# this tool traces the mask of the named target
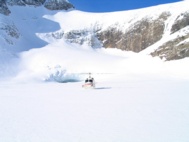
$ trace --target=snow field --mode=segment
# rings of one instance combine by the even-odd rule
[[[97,26],[102,25],[102,30],[109,28],[112,20],[112,14],[115,19],[115,24],[121,20],[120,26],[124,29],[128,27],[125,23],[137,21],[147,13],[154,11],[162,12],[166,9],[174,14],[174,7],[181,6],[179,10],[184,11],[188,8],[186,3],[181,2],[176,4],[161,6],[161,8],[150,8],[133,11],[109,13],[97,14],[82,12],[75,10],[68,12],[50,12],[41,8],[23,7],[11,7],[12,14],[11,17],[18,29],[22,34],[20,38],[15,45],[14,51],[10,46],[6,51],[0,48],[0,70],[0,142],[188,142],[189,138],[189,91],[188,87],[189,81],[189,69],[188,67],[189,59],[187,58],[181,60],[166,62],[157,58],[152,58],[147,50],[142,53],[137,54],[130,52],[126,52],[116,49],[93,49],[85,45],[82,46],[68,43],[63,40],[50,40],[53,38],[44,35],[59,30],[66,32],[73,29],[90,29],[95,20]],[[81,87],[85,78],[90,71],[97,82],[95,89],[84,89]],[[165,32],[165,39],[156,44],[163,43],[169,34],[169,30]],[[7,81],[1,79],[5,76],[9,76]],[[154,50],[157,46],[153,45],[149,50]],[[152,13],[151,18],[156,18],[156,14]],[[125,15],[128,19],[121,18]],[[171,22],[175,19],[169,19]],[[79,21],[76,17],[80,17]]]
[[[84,142],[93,141],[111,142],[116,141],[125,142],[123,141],[133,142],[137,142],[141,141],[150,142],[152,141],[157,142],[161,141],[174,142],[180,141],[184,142],[188,140],[189,122],[189,115],[188,111],[189,107],[188,96],[189,91],[188,86],[188,81],[169,79],[153,79],[140,77],[140,79],[133,79],[119,78],[107,81],[98,82],[96,89],[81,89],[82,82],[74,83],[24,83],[24,84],[16,82],[8,83],[0,83],[1,94],[0,95],[0,127],[0,141],[6,142],[15,141],[33,141],[37,142],[44,141],[49,142],[54,141],[58,142],[65,141],[69,142],[80,141]]]

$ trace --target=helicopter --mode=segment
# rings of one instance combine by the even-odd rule
[[[85,80],[85,82],[82,86],[82,88],[95,88],[95,81],[93,77],[91,77],[91,73],[89,73],[89,78],[88,76]]]

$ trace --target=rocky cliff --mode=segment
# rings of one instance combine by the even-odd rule
[[[45,7],[50,10],[67,10],[71,8],[75,8],[74,7],[72,4],[65,0],[46,0],[44,4]]]
[[[45,5],[43,6],[50,10],[67,10],[73,8],[74,8],[74,6],[66,0],[1,0],[0,3],[0,13],[6,15],[10,14],[11,11],[8,8],[8,6],[15,6],[13,5],[24,6],[29,5],[38,6]]]
[[[60,23],[64,27],[59,27],[60,29],[53,32],[44,33],[43,36],[46,39],[52,38],[52,41],[57,40],[63,39],[67,41],[67,42],[90,46],[94,48],[117,48],[122,50],[131,51],[139,53],[140,52],[150,50],[146,53],[155,57],[157,56],[165,60],[172,60],[181,59],[189,56],[189,10],[186,6],[189,2],[184,0],[183,2],[175,3],[167,5],[162,5],[144,9],[129,11],[113,13],[97,14],[92,15],[87,13],[75,11],[65,12],[62,13],[62,20],[58,21],[55,20],[56,23]],[[36,7],[43,6],[50,10],[66,10],[75,7],[66,0],[0,0],[0,15],[10,15],[11,12],[8,7],[16,5],[24,6],[27,5],[32,5]],[[4,39],[8,44],[12,44],[14,47],[14,39],[18,39],[25,36],[20,32],[21,28],[17,28],[18,24],[14,24],[14,20],[8,18],[10,22],[6,22],[0,25],[0,38]],[[36,15],[34,13],[32,17],[33,25],[44,27],[53,27],[51,26],[47,26],[40,25],[40,20],[44,19],[41,13],[40,18]],[[27,20],[21,18],[21,22],[25,21],[27,24]],[[63,28],[67,26],[70,29]],[[76,25],[80,22],[79,26]],[[13,40],[10,38],[14,38]]]
[[[156,19],[152,21],[151,21],[147,19],[141,19],[143,20],[137,22],[130,28],[124,32],[119,30],[120,29],[112,28],[104,31],[97,34],[99,40],[102,41],[104,47],[107,48],[118,48],[124,50],[138,52],[142,51],[152,45],[161,40],[163,36],[166,29],[166,20],[171,17],[171,13],[170,15],[169,12],[164,12]],[[168,60],[183,59],[181,58],[189,57],[189,39],[189,33],[188,29],[189,23],[189,11],[180,14],[176,17],[175,21],[171,27],[171,31],[170,36],[177,32],[178,32],[185,29],[186,30],[184,35],[179,35],[173,39],[170,40],[164,43],[158,47],[155,51],[150,54],[153,56],[158,56],[163,59]]]
[[[0,3],[0,13],[5,15],[9,15],[10,14],[10,10],[8,8],[6,4],[6,1],[5,0],[1,0]]]
[[[155,50],[155,51],[150,54],[153,56],[158,56],[167,60],[171,60],[180,59],[187,57],[189,57],[189,29],[188,31],[189,23],[189,10],[184,13],[179,14],[176,18],[171,28],[171,35],[173,35],[177,32],[185,31],[184,32],[184,33],[179,35],[179,34],[173,39],[170,40],[166,42],[159,46],[159,48]]]
[[[155,50],[151,50],[148,54],[152,55],[154,57],[158,56],[162,59],[167,60],[172,60],[181,59],[189,56],[189,9],[187,9],[180,13],[181,12],[174,13],[169,11],[169,10],[158,13],[155,18],[153,16],[147,14],[143,16],[140,20],[136,20],[131,24],[127,22],[121,26],[121,22],[114,23],[106,28],[103,28],[103,24],[99,23],[97,27],[93,26],[92,33],[90,28],[86,28],[83,30],[72,30],[66,33],[62,34],[62,38],[64,38],[68,41],[73,43],[82,44],[88,44],[93,47],[116,48],[128,51],[132,51],[138,53],[152,46],[155,46]],[[126,25],[126,28],[122,28]]]
[[[164,12],[157,18],[153,20],[149,20],[151,19],[145,17],[131,25],[124,31],[120,31],[119,29],[115,28],[111,28],[106,30],[102,32],[97,33],[98,38],[101,42],[102,41],[104,47],[109,48],[115,48],[115,47],[120,49],[130,51],[139,52],[145,49],[151,45],[155,43],[161,39],[163,35],[165,25],[165,21],[166,21],[169,15],[169,13]]]

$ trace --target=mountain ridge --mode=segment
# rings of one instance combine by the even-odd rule
[[[11,12],[8,7],[11,6],[28,6],[26,5],[33,6],[43,6],[48,9],[51,10],[67,10],[75,7],[68,1],[66,0],[2,0],[0,3],[0,13],[5,15],[9,15]]]
[[[97,14],[95,13],[88,13],[77,11],[63,12],[56,15],[64,17],[64,19],[53,20],[60,23],[62,31],[57,32],[56,34],[60,34],[65,39],[70,42],[81,44],[88,43],[93,47],[116,48],[123,50],[137,52],[137,53],[141,52],[152,55],[153,57],[158,56],[165,60],[172,60],[181,59],[189,56],[188,36],[189,32],[189,10],[187,7],[188,1],[174,3],[156,6],[135,10],[106,13]],[[73,16],[74,17],[80,17],[80,21],[74,20]],[[98,41],[96,46],[95,43],[96,41]],[[91,16],[94,19],[90,19]],[[163,48],[160,50],[158,49]]]
[[[30,20],[38,25],[37,29],[41,28],[38,32],[35,28],[36,33],[32,33],[29,29],[25,29],[30,33],[35,34],[35,38],[39,40],[43,40],[43,43],[38,45],[38,47],[44,46],[44,45],[53,41],[62,40],[72,43],[81,45],[85,44],[94,48],[117,48],[123,50],[149,54],[154,57],[158,56],[163,59],[168,60],[183,59],[181,58],[189,57],[189,48],[188,44],[189,30],[189,10],[187,7],[188,1],[173,3],[135,10],[106,13],[91,13],[74,10],[68,11],[61,11],[49,12],[47,8],[40,14],[40,7],[33,9],[39,12],[27,13],[32,17],[28,17],[20,12],[19,13],[23,18],[15,18],[18,12],[25,8],[10,6],[8,10],[13,11],[10,16],[1,18],[11,22],[5,22],[5,27],[0,27],[0,34],[4,41],[4,45],[10,46],[12,47],[16,45],[18,40],[21,37],[29,37],[27,34],[23,36],[22,27],[19,27],[19,23],[23,23],[24,27],[28,27],[24,23],[27,23],[26,19]],[[42,21],[48,21],[47,24],[43,25],[38,22]],[[45,33],[45,29],[50,27],[57,27],[55,28],[50,28],[51,30]],[[48,1],[39,0],[43,5]],[[25,10],[27,9],[33,12],[30,7],[26,7]],[[54,23],[56,26],[49,25],[48,23]],[[5,0],[1,5],[7,4]],[[69,1],[63,1],[67,3]]]

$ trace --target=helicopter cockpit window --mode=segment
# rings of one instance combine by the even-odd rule
[[[92,83],[94,81],[91,79],[88,81]]]
[[[86,84],[88,82],[93,83],[93,79],[86,79],[85,82]]]

